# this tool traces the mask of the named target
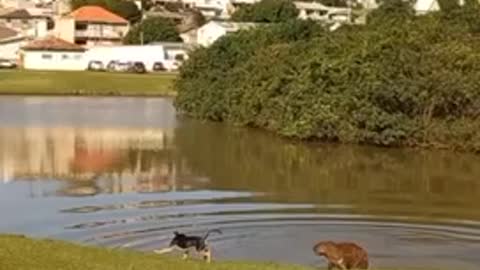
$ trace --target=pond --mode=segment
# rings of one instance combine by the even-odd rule
[[[273,261],[316,266],[326,265],[322,259],[313,255],[312,247],[317,240],[354,241],[368,249],[372,266],[442,267],[454,269],[477,269],[480,264],[480,156],[445,152],[297,143],[285,140],[260,131],[192,120],[177,116],[170,99],[154,98],[18,97],[1,97],[0,105],[0,233],[19,233],[37,237],[49,237],[95,245],[149,251],[166,246],[174,230],[202,235],[207,229],[220,228],[224,234],[210,236],[215,258],[219,260],[250,260]]]

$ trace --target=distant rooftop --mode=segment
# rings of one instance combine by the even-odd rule
[[[77,9],[69,14],[69,16],[74,18],[76,21],[87,22],[105,23],[120,24],[128,24],[128,21],[120,16],[107,10],[102,7],[98,6],[84,6],[78,9]]]
[[[329,7],[317,2],[311,2],[295,1],[294,4],[295,5],[297,9],[301,9],[316,10],[325,10],[331,8]]]
[[[18,32],[10,28],[6,27],[0,25],[0,41],[10,39],[15,37],[18,36]]]
[[[45,38],[39,39],[32,41],[22,48],[23,50],[30,51],[42,50],[49,51],[75,51],[82,52],[86,50],[86,49],[78,45],[69,42],[62,39],[51,36]]]
[[[256,26],[260,24],[258,23],[244,22],[240,22],[220,21],[214,20],[210,22],[212,22],[215,23],[224,28],[228,31],[236,31],[246,29],[248,29]]]
[[[13,9],[10,8],[6,9],[0,10],[0,18],[15,19],[26,19],[34,17],[25,9]]]

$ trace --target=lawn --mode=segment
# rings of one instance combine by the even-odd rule
[[[0,269],[5,270],[101,270],[218,270],[312,270],[312,268],[308,268],[297,266],[281,265],[270,263],[226,262],[207,264],[197,260],[186,261],[176,258],[125,250],[116,250],[93,247],[89,247],[51,240],[34,240],[18,236],[0,235]],[[392,270],[407,270],[405,269],[389,269]]]
[[[133,96],[172,96],[175,94],[172,88],[173,82],[176,75],[169,73],[147,74],[115,73],[79,71],[35,71],[13,70],[0,70],[0,94],[4,94],[21,95],[25,94],[32,95],[110,95]]]

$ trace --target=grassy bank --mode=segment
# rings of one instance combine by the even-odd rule
[[[59,270],[57,269],[80,270],[148,270],[152,269],[159,270],[200,270],[204,269],[215,270],[253,270],[257,269],[268,270],[308,270],[305,268],[290,266],[281,266],[273,264],[233,263],[216,263],[209,265],[199,261],[182,261],[178,258],[161,257],[154,254],[146,254],[137,252],[121,250],[111,250],[93,247],[85,247],[58,241],[46,240],[34,240],[17,236],[0,236],[0,269],[5,270]]]
[[[99,95],[142,96],[173,96],[172,83],[176,75],[174,74],[139,74],[117,73],[96,72],[76,71],[72,72],[62,71],[33,71],[11,70],[0,70],[0,94],[23,95]]]
[[[56,270],[60,269],[65,270],[125,270],[168,270],[172,269],[179,270],[263,270],[313,270],[311,268],[264,263],[226,262],[207,264],[200,261],[183,261],[178,258],[167,257],[124,250],[113,250],[94,247],[86,247],[58,241],[48,240],[34,240],[18,236],[0,235],[0,269],[5,270]],[[392,270],[405,270],[403,269],[389,269]]]

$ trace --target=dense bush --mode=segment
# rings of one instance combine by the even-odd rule
[[[298,11],[294,4],[292,0],[262,0],[252,5],[243,5],[232,14],[232,20],[242,22],[257,22],[261,23],[274,22],[284,22],[298,17]]]
[[[185,64],[176,85],[178,93],[176,105],[179,110],[194,117],[264,128],[288,137],[392,146],[397,145],[421,145],[462,148],[480,151],[480,134],[478,122],[480,115],[480,37],[476,35],[477,21],[471,16],[461,18],[448,16],[444,13],[424,16],[414,16],[410,7],[402,4],[400,0],[390,0],[380,9],[370,15],[367,26],[345,26],[334,32],[326,32],[311,23],[292,22],[241,32],[224,37],[210,47],[196,51]]]
[[[144,20],[140,23],[132,27],[125,37],[124,42],[126,44],[142,44],[142,33],[143,35],[143,43],[146,44],[153,42],[166,41],[173,41],[171,42],[182,41],[176,29],[175,23],[169,19],[158,17],[152,17]]]

